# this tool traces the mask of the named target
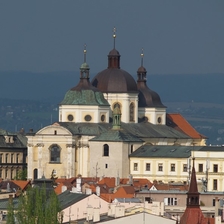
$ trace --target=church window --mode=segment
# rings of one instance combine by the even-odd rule
[[[203,164],[198,164],[198,172],[203,172]]]
[[[218,188],[218,184],[217,179],[213,179],[213,190],[217,190]]]
[[[138,171],[138,163],[134,163],[134,171]]]
[[[158,165],[158,171],[163,171],[163,165],[164,164],[160,163]]]
[[[108,164],[105,164],[105,168],[108,168]]]
[[[131,103],[129,108],[130,118],[129,120],[132,122],[134,121],[134,103]]]
[[[146,171],[150,171],[151,164],[150,163],[146,163]]]
[[[74,118],[73,115],[69,114],[67,118],[68,118],[68,121],[73,121]]]
[[[38,177],[38,169],[34,169],[33,172],[34,179],[37,179]]]
[[[218,172],[218,164],[214,164],[213,167],[213,172],[216,173]]]
[[[113,106],[114,110],[116,107],[120,108],[120,104],[119,103],[115,103]]]
[[[2,163],[3,159],[2,161],[3,155],[4,154],[0,154],[0,163]]]
[[[60,152],[61,150],[58,145],[53,145],[50,149],[50,162],[57,163],[61,162],[60,161]]]
[[[159,125],[162,121],[162,118],[160,117],[159,118],[158,116],[157,121]]]
[[[92,119],[93,118],[89,115],[87,115],[84,117],[85,121],[91,121]]]
[[[2,177],[2,169],[0,169],[0,177]]]
[[[183,164],[183,172],[187,172],[187,164]]]
[[[54,135],[57,135],[57,130],[55,130],[54,133]]]
[[[175,164],[171,164],[171,172],[174,172],[175,170]]]
[[[103,156],[109,156],[109,145],[108,144],[104,144],[103,147]]]
[[[105,115],[101,115],[101,121],[104,122],[105,120]]]

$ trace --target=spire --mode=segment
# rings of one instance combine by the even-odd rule
[[[83,50],[84,54],[84,63],[86,63],[86,52],[87,54],[86,46],[88,45],[84,44],[84,52]]]
[[[113,34],[114,44],[114,48],[115,50],[115,46],[116,34],[116,27],[113,28]]]
[[[143,67],[143,60],[144,56],[143,49],[142,47],[141,60],[141,67]]]
[[[84,58],[84,63],[81,65],[80,70],[80,79],[89,79],[89,70],[90,70],[89,66],[86,62],[86,56],[87,52],[86,47],[88,45],[84,44],[84,48],[83,52]]]
[[[191,178],[190,183],[189,190],[187,194],[188,195],[187,198],[187,207],[199,207],[199,194],[197,184],[195,168],[194,164],[195,158],[191,159],[193,160],[193,165],[191,174]]]
[[[115,49],[116,42],[115,44],[116,34],[116,29],[114,26],[113,30],[113,34],[114,44],[113,49],[109,52],[108,59],[108,69],[115,68],[120,69],[120,56],[119,52]]]
[[[139,82],[143,82],[146,83],[147,77],[146,79],[146,74],[147,72],[145,68],[143,66],[143,62],[144,56],[143,47],[140,55],[141,57],[141,65],[138,69],[137,73],[138,79],[137,81]]]

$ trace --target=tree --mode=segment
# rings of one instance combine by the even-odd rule
[[[27,180],[27,169],[23,169],[25,170],[20,170],[16,176],[13,178],[16,180]]]
[[[21,195],[18,202],[18,206],[15,208],[15,212],[13,215],[12,208],[9,206],[7,221],[7,224],[43,224],[57,224],[62,223],[62,216],[60,212],[60,207],[59,202],[57,196],[54,191],[48,192],[47,193],[46,187],[38,188],[40,187],[33,187],[29,188],[25,194]]]

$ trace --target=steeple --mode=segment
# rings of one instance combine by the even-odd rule
[[[120,56],[119,52],[115,49],[116,40],[115,42],[116,38],[116,29],[114,26],[113,31],[113,49],[109,52],[108,59],[108,69],[111,68],[115,68],[120,69]]]
[[[194,164],[195,158],[193,158],[193,165],[192,170],[190,183],[189,190],[187,194],[187,207],[191,207],[198,208],[200,207],[199,202],[199,197],[200,193],[198,191],[196,176],[195,168]]]
[[[89,79],[89,70],[90,70],[89,66],[86,62],[86,55],[87,51],[86,49],[86,45],[85,43],[83,52],[84,56],[84,62],[81,66],[80,69],[80,79]]]
[[[138,69],[137,74],[138,78],[137,83],[138,81],[137,85],[142,85],[142,82],[144,83],[143,85],[145,85],[147,78],[146,80],[146,75],[147,71],[146,70],[143,66],[143,62],[144,56],[143,49],[142,47],[141,58],[141,65]]]

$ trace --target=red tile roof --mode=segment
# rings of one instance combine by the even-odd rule
[[[214,218],[206,218],[204,217],[202,212],[200,208],[186,208],[186,209],[183,215],[180,220],[180,224],[208,224],[208,220],[209,220],[210,224],[214,224]]]
[[[12,182],[16,184],[18,186],[19,186],[22,191],[26,190],[27,187],[31,185],[31,181],[19,180],[12,180]]]
[[[167,121],[167,125],[172,127],[176,129],[177,130],[181,131],[192,138],[197,139],[207,138],[205,136],[197,132],[187,121],[181,114],[177,113],[178,114],[168,114],[166,115]]]

